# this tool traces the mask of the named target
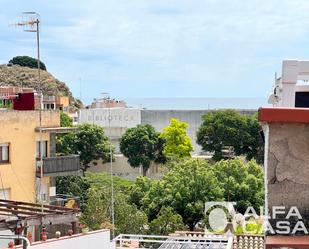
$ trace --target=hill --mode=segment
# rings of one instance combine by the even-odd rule
[[[4,64],[0,66],[0,86],[7,86],[30,87],[38,90],[37,73],[38,75],[37,69],[33,69],[28,67],[24,67],[17,65],[8,65]],[[79,107],[83,104],[74,98],[68,86],[63,82],[57,79],[50,73],[41,69],[41,74],[42,90],[44,95],[49,96],[70,96],[70,101],[72,106]]]

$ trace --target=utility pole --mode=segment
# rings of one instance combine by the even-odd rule
[[[39,109],[39,161],[38,165],[40,168],[40,181],[39,200],[41,204],[41,210],[42,214],[44,210],[43,197],[43,150],[42,127],[42,112],[43,102],[42,85],[41,81],[40,62],[40,16],[38,13],[34,12],[23,12],[23,15],[26,19],[21,22],[16,23],[17,27],[18,26],[24,27],[24,31],[27,32],[32,32],[36,33],[37,51],[37,63],[38,77],[38,81]]]
[[[108,111],[109,117],[108,115],[109,133],[110,151],[110,169],[111,187],[111,210],[112,228],[112,237],[114,240],[115,236],[115,222],[114,201],[114,188],[113,163],[112,143],[111,132],[111,123],[112,119],[110,105],[108,105]],[[105,94],[107,93],[102,93]]]

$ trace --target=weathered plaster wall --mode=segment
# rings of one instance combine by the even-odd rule
[[[269,123],[269,141],[267,171],[268,201],[268,205],[270,209],[274,206],[284,206],[289,209],[292,206],[296,206],[305,220],[309,221],[309,149],[309,124],[303,124],[291,123],[289,124]]]
[[[0,171],[2,182],[0,189],[8,190],[9,195],[4,198],[15,200],[34,202],[36,198],[35,191],[35,184],[36,180],[35,176],[36,166],[36,141],[40,140],[39,132],[35,132],[35,128],[39,126],[39,111],[21,111],[5,110],[0,112],[0,143],[9,143],[9,152],[10,158],[9,162],[0,164]],[[42,111],[42,127],[59,127],[60,123],[59,111]],[[49,133],[43,133],[42,139],[49,141]],[[44,181],[45,184],[48,188],[49,182],[49,178],[45,176]]]

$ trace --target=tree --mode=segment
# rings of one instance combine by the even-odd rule
[[[164,139],[165,143],[163,151],[164,155],[168,157],[175,157],[179,158],[190,157],[190,152],[194,151],[193,150],[191,139],[186,132],[187,127],[188,129],[188,124],[177,119],[172,118],[170,121],[170,125],[164,128],[162,134],[161,132],[160,137]]]
[[[76,154],[80,155],[80,159],[84,172],[90,167],[90,163],[96,160],[101,160],[104,162],[110,161],[110,147],[111,145],[106,136],[102,127],[95,125],[88,124],[84,124],[79,126],[77,132],[68,134],[62,137],[62,139],[58,140],[57,148],[57,152],[64,154]]]
[[[17,56],[13,58],[8,62],[15,65],[19,65],[25,67],[34,68],[38,68],[38,60],[34,58],[27,56]],[[40,69],[45,70],[46,72],[46,67],[44,63],[41,60],[40,63]]]
[[[119,234],[123,233],[132,234],[142,234],[145,228],[148,224],[147,216],[142,210],[136,209],[138,208],[134,205],[129,204],[126,196],[120,193],[117,193],[115,197],[115,227],[118,235]]]
[[[202,149],[207,151],[214,152],[213,160],[222,160],[223,156],[222,151],[225,146],[232,146],[236,155],[245,155],[248,160],[255,158],[260,158],[260,152],[263,145],[261,141],[259,132],[260,128],[257,118],[243,115],[233,110],[226,110],[222,111],[213,111],[208,113],[203,116],[203,122],[197,132],[197,143],[202,146]]]
[[[150,224],[150,230],[152,234],[164,235],[168,235],[178,230],[182,230],[184,229],[184,225],[182,219],[182,217],[178,214],[170,207],[162,207],[156,219],[153,220]]]
[[[143,170],[143,176],[146,176],[146,173],[150,166],[151,162],[161,163],[165,163],[165,158],[162,151],[163,149],[164,140],[163,140],[151,125],[145,124],[147,125],[137,125],[137,127],[127,129],[120,139],[120,150],[128,159],[129,164],[133,167],[138,167],[142,166]]]
[[[71,127],[73,126],[73,122],[71,118],[65,113],[64,112],[60,112],[60,126],[63,127]]]
[[[56,177],[56,188],[57,194],[61,194],[74,196],[80,198],[80,204],[82,211],[87,205],[87,200],[88,192],[87,192],[90,187],[90,184],[87,178],[78,176],[63,176],[61,177]]]
[[[104,188],[91,188],[88,192],[88,198],[87,205],[85,209],[82,214],[80,221],[90,229],[94,230],[107,227],[112,227],[112,223],[111,206],[112,202],[111,197],[111,193],[110,189]],[[137,207],[128,203],[128,199],[126,195],[118,191],[115,191],[114,198],[114,210],[115,226],[116,234],[124,233],[135,234],[143,233],[144,230],[148,223],[147,219],[147,215],[142,211],[137,209]]]
[[[108,205],[105,197],[102,191],[94,189],[89,189],[87,206],[81,216],[80,221],[81,223],[85,225],[91,230],[97,230],[103,228],[103,224],[109,222],[109,217],[108,219],[107,213]]]
[[[139,209],[141,208],[143,204],[142,201],[143,197],[148,193],[152,185],[152,181],[149,178],[145,177],[137,177],[133,186],[131,187],[130,192],[130,199],[131,203],[135,204]]]
[[[223,196],[217,180],[211,168],[207,161],[199,159],[188,159],[183,161],[182,161],[176,165],[160,180],[154,181],[149,191],[145,195],[142,200],[142,208],[147,214],[150,222],[155,219],[163,206],[171,208],[182,217],[184,223],[188,226],[190,230],[194,230],[194,228],[199,221],[201,221],[204,216],[204,208],[205,202],[212,201],[221,201]]]
[[[219,185],[223,192],[224,199],[227,201],[231,201],[236,202],[236,207],[239,212],[244,212],[248,207],[252,206],[255,210],[259,210],[264,204],[264,180],[263,171],[262,167],[253,160],[246,163],[240,159],[236,159],[232,160],[223,160],[214,164],[213,169]]]

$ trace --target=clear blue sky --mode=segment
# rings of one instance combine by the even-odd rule
[[[67,83],[75,95],[79,96],[81,78],[83,99],[87,101],[99,96],[102,91],[108,92],[113,96],[123,98],[146,97],[266,97],[273,82],[275,72],[280,72],[282,59],[286,58],[309,59],[309,0],[253,0],[249,1],[237,0],[91,0],[84,1],[76,0],[1,0],[0,23],[0,63],[5,63],[12,57],[18,55],[35,55],[35,46],[34,34],[23,32],[19,29],[9,25],[18,21],[22,11],[38,11],[42,16],[42,60],[53,75]]]

